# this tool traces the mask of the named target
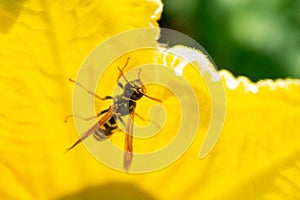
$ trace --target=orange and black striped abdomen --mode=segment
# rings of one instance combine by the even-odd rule
[[[102,141],[106,139],[111,135],[118,130],[118,126],[116,122],[116,116],[114,115],[106,122],[94,132],[94,138],[97,140]]]

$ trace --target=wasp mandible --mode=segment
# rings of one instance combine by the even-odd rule
[[[140,77],[141,73],[141,69],[139,69],[138,78],[132,81],[129,81],[124,74],[124,70],[129,63],[130,57],[128,57],[122,69],[118,66],[119,74],[116,81],[118,85],[123,91],[123,93],[114,97],[110,96],[101,97],[85,88],[82,84],[79,83],[74,80],[70,79],[68,80],[76,84],[88,93],[96,98],[100,100],[113,100],[112,105],[107,109],[103,110],[96,115],[92,117],[86,118],[76,115],[71,115],[66,117],[65,123],[69,117],[78,117],[83,119],[87,121],[97,117],[101,117],[100,118],[97,123],[81,135],[77,141],[71,146],[66,150],[68,151],[72,149],[82,141],[92,134],[96,140],[101,141],[108,139],[112,134],[118,131],[121,131],[117,124],[117,119],[124,125],[126,133],[125,139],[124,150],[124,156],[123,167],[127,172],[132,161],[132,154],[133,150],[132,145],[134,116],[138,117],[142,120],[146,120],[135,112],[136,102],[144,96],[150,99],[161,103],[162,101],[146,94],[147,90]],[[122,117],[129,115],[128,119],[127,124],[123,121]],[[124,87],[120,80],[122,76],[126,83]]]

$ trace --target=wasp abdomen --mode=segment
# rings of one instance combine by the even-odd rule
[[[107,138],[107,136],[106,136],[101,128],[98,128],[94,133],[93,135],[96,140],[101,141],[108,139]]]
[[[102,141],[106,139],[111,135],[118,130],[118,127],[115,118],[115,116],[114,116],[110,118],[110,119],[94,132],[94,138],[99,141]]]

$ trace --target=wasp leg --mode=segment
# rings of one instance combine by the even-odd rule
[[[114,98],[112,96],[108,96],[102,97],[99,96],[95,93],[91,91],[86,88],[81,84],[77,82],[76,81],[71,79],[70,77],[69,80],[69,81],[74,83],[80,87],[84,90],[89,94],[101,100],[105,100],[112,99]]]
[[[64,122],[66,123],[70,117],[71,118],[74,117],[79,118],[83,120],[88,121],[96,118],[109,111],[110,107],[109,108],[100,112],[95,116],[93,116],[85,118],[79,115],[73,114],[75,115],[72,115],[66,116]]]
[[[134,87],[128,80],[124,74],[124,72],[122,71],[123,70],[118,67],[118,69],[120,72],[120,77],[124,77],[123,78],[127,83],[128,84],[132,87],[134,88]],[[119,81],[119,78],[118,79]]]
[[[119,116],[118,115],[118,120],[121,122],[124,127],[125,129],[126,127],[126,125],[122,118]]]
[[[135,116],[137,116],[140,120],[149,122],[153,122],[156,127],[159,128],[161,127],[154,121],[149,120],[151,119],[146,119],[137,113],[135,111]]]
[[[120,69],[120,73],[118,77],[116,82],[118,82],[121,77],[123,73],[122,73],[124,69],[125,69],[129,62],[130,58],[131,57],[128,57],[122,69]],[[119,67],[118,66],[118,68],[119,68]]]
[[[124,65],[122,69],[119,67],[117,67],[120,73],[119,74],[118,79],[117,77],[117,82],[119,85],[119,80],[122,76],[123,78],[127,83],[128,84],[132,87],[134,88],[134,87],[128,80],[124,74],[124,72],[123,72],[127,65],[128,65],[130,58],[131,57],[128,57],[125,64]],[[121,87],[123,86],[118,85]]]

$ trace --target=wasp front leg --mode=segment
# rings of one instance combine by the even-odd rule
[[[88,117],[86,118],[79,115],[74,114],[72,115],[66,116],[64,121],[65,123],[67,122],[69,118],[75,118],[73,117],[78,118],[79,118],[85,121],[89,121],[98,117],[107,112],[108,112],[111,107],[109,107],[109,108],[100,112],[95,116]]]
[[[118,69],[120,70],[120,74],[118,75],[117,82],[119,82],[119,78],[120,79],[122,75],[124,70],[128,64],[130,59],[130,57],[128,57],[122,69]]]
[[[71,79],[70,77],[69,80],[69,81],[74,83],[80,87],[84,90],[89,94],[97,98],[97,99],[104,100],[113,99],[113,98],[112,96],[108,96],[102,97],[99,96],[95,93],[89,90],[83,86],[83,85],[76,81]]]

